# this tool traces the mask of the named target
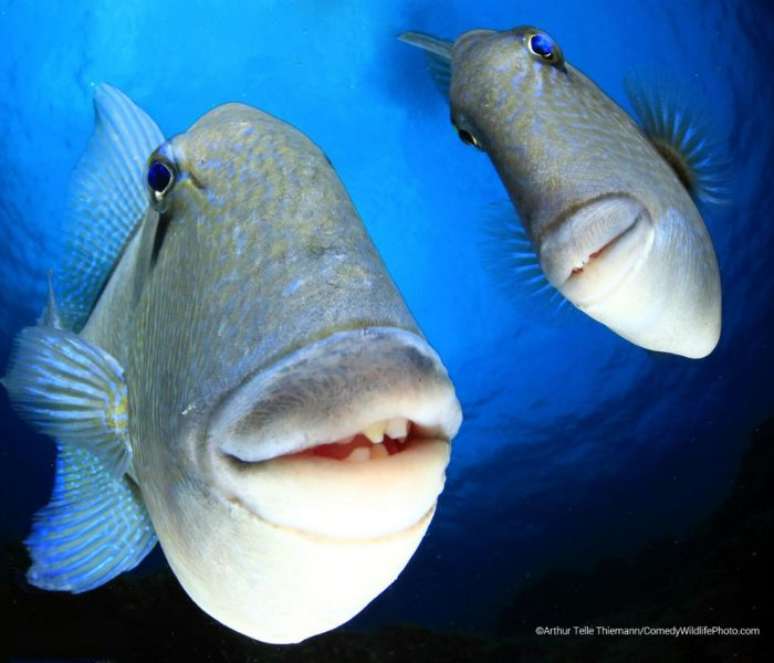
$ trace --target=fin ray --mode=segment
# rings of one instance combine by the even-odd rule
[[[527,232],[509,201],[490,206],[485,218],[482,235],[479,242],[485,268],[491,275],[499,290],[509,297],[546,305],[555,313],[562,308],[559,302],[567,301],[547,280]]]
[[[726,187],[728,164],[720,155],[724,153],[721,142],[711,138],[716,132],[708,118],[696,112],[685,110],[685,105],[668,93],[668,86],[659,83],[646,91],[645,86],[630,76],[625,81],[625,90],[643,132],[650,142],[672,168],[689,193],[697,203],[723,204],[727,202]]]

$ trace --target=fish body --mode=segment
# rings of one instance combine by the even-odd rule
[[[419,543],[433,515],[461,412],[444,366],[423,337],[381,261],[336,173],[321,150],[295,128],[255,108],[231,103],[208,112],[186,132],[166,142],[150,119],[118,90],[103,85],[96,91],[97,130],[76,172],[74,207],[84,218],[77,228],[57,308],[63,322],[23,330],[5,386],[22,414],[58,440],[60,452],[54,498],[39,515],[28,543],[33,560],[30,581],[46,588],[82,592],[137,564],[158,538],[175,576],[198,605],[225,625],[264,642],[291,643],[332,628],[353,616],[395,579]],[[98,512],[90,521],[124,533],[122,546],[86,532],[73,548],[72,513],[93,507],[98,482],[100,495],[121,494],[107,505],[121,524]],[[65,478],[73,476],[85,487],[76,494]],[[74,432],[67,421],[88,421]]]
[[[557,43],[537,28],[522,27],[507,31],[475,30],[462,34],[453,44],[417,33],[407,33],[400,38],[429,52],[437,65],[445,60],[450,68],[448,92],[452,122],[464,141],[474,144],[489,155],[525,227],[547,280],[577,307],[628,340],[645,348],[697,358],[709,354],[718,342],[721,326],[721,286],[713,244],[685,180],[692,173],[676,146],[657,144],[587,76],[566,61]]]

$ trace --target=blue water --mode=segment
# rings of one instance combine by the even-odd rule
[[[92,130],[92,87],[105,80],[121,88],[152,116],[168,136],[183,131],[211,107],[230,100],[248,103],[285,119],[309,135],[329,155],[413,313],[450,370],[465,414],[435,521],[412,562],[396,583],[355,620],[365,628],[397,619],[443,628],[490,629],[511,588],[559,565],[586,568],[605,555],[629,555],[652,536],[681,537],[727,495],[752,428],[773,413],[774,323],[774,223],[771,57],[774,52],[774,21],[766,1],[585,1],[504,3],[491,0],[361,2],[275,1],[212,3],[193,1],[40,2],[0,2],[0,373],[5,365],[14,333],[35,320],[43,306],[46,273],[60,258],[67,179]],[[474,26],[503,29],[526,23],[542,27],[558,41],[566,57],[628,110],[622,84],[627,75],[671,81],[688,101],[705,106],[728,146],[730,203],[704,214],[720,262],[724,299],[722,341],[711,356],[699,361],[647,353],[575,311],[554,315],[531,302],[506,296],[483,265],[479,242],[484,216],[507,206],[504,190],[486,156],[461,144],[448,122],[448,108],[431,81],[420,53],[395,40],[401,30],[420,30],[451,38]],[[25,535],[34,511],[46,502],[52,479],[53,445],[28,430],[10,410],[5,394],[0,397],[0,539],[17,542]]]

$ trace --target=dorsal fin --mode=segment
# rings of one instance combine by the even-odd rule
[[[451,81],[452,43],[423,33],[415,32],[405,32],[398,36],[399,40],[423,50],[427,58],[428,67],[435,84],[444,96],[448,98]]]
[[[724,152],[719,142],[714,139],[712,123],[698,111],[687,108],[688,102],[683,102],[668,91],[674,87],[660,84],[647,88],[630,76],[625,82],[626,93],[633,107],[643,133],[674,171],[680,181],[697,203],[725,203],[726,173],[727,165],[720,155]],[[692,99],[693,108],[704,105]]]
[[[145,172],[148,157],[165,139],[154,121],[118,89],[106,84],[96,87],[94,98],[95,128],[84,154],[76,167],[71,184],[69,233],[61,273],[60,310],[66,326],[77,331],[82,328],[127,241],[143,217],[148,205]]]

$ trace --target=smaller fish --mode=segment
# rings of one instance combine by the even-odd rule
[[[549,283],[574,305],[627,340],[647,349],[698,358],[708,355],[718,344],[721,328],[721,282],[714,248],[695,201],[718,202],[721,186],[718,169],[713,166],[711,148],[693,118],[670,108],[663,98],[630,86],[629,95],[643,126],[639,126],[591,80],[567,62],[559,45],[545,31],[527,26],[505,31],[475,30],[464,33],[453,43],[415,32],[404,33],[399,39],[426,51],[433,77],[450,100],[451,120],[461,140],[488,153],[522,221],[539,267]],[[502,247],[504,252],[518,240],[508,228]],[[506,255],[512,266],[524,256]],[[515,268],[507,278],[517,278]]]

